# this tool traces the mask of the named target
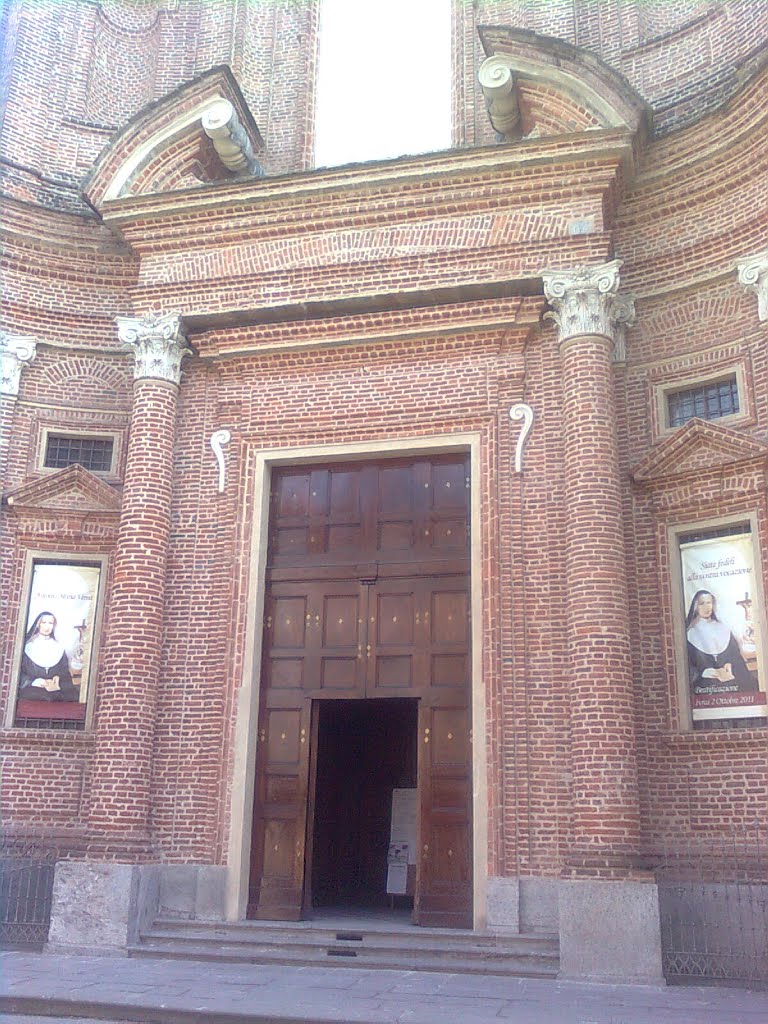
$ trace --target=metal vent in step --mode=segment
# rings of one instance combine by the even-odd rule
[[[363,942],[363,936],[361,933],[347,932],[340,932],[335,935],[336,941],[350,941]]]
[[[357,951],[352,949],[345,949],[327,949],[327,955],[329,956],[353,958],[357,957]]]

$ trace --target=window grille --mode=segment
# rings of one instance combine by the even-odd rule
[[[670,427],[678,427],[695,417],[710,420],[738,413],[740,408],[737,376],[734,374],[726,379],[667,393],[668,422]]]
[[[48,434],[44,464],[45,468],[63,468],[76,463],[93,472],[109,472],[112,468],[114,443],[114,439]]]

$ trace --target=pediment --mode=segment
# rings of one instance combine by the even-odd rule
[[[637,483],[652,483],[672,478],[688,476],[732,466],[739,463],[768,457],[768,445],[748,435],[695,417],[662,442],[633,469],[631,476]]]
[[[114,514],[120,511],[121,495],[111,486],[80,465],[76,464],[42,477],[8,492],[6,498],[9,508],[16,511],[33,510],[43,510],[81,514],[86,513]]]
[[[651,119],[650,108],[624,77],[594,54],[562,40],[541,35],[526,29],[485,25],[477,28],[487,59],[480,71],[480,81],[489,106],[489,114],[496,130],[508,138],[539,137],[589,130],[625,128],[648,134]],[[503,90],[511,84],[514,88],[514,101],[506,101],[507,115],[505,120]],[[497,105],[501,118],[493,117]]]
[[[230,69],[220,65],[144,108],[117,133],[103,150],[85,184],[84,195],[97,211],[104,203],[126,197],[172,192],[213,182],[262,173],[256,156],[264,147],[258,128]]]

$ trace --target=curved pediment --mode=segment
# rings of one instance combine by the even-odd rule
[[[84,195],[94,208],[99,209],[106,202],[129,196],[164,193],[238,176],[260,174],[261,170],[255,155],[264,147],[261,136],[234,77],[228,67],[221,65],[141,110],[110,142],[102,152],[85,185]]]
[[[650,110],[642,98],[622,76],[594,54],[558,39],[543,36],[528,30],[497,26],[480,26],[479,33],[487,58],[480,70],[480,82],[489,106],[489,115],[496,130],[508,139],[564,134],[592,129],[613,129],[621,127],[646,134],[650,123]]]
[[[635,467],[631,474],[634,482],[648,484],[663,482],[671,478],[677,478],[730,468],[736,463],[768,458],[768,445],[746,434],[695,417],[663,441]]]

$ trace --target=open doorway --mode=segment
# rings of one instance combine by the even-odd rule
[[[413,907],[413,871],[409,869],[409,883],[405,894],[387,894],[387,881],[393,789],[417,789],[417,735],[418,703],[417,699],[351,699],[318,701],[317,752],[314,779],[314,811],[309,824],[312,854],[306,889],[306,908],[392,908],[403,910]]]

